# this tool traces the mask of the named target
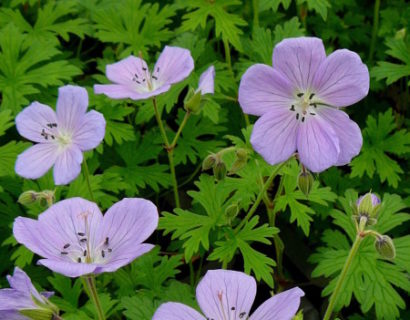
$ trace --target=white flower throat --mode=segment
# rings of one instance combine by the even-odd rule
[[[161,86],[161,85],[158,81],[158,77],[160,69],[159,67],[156,67],[151,74],[147,67],[143,65],[141,68],[142,72],[139,70],[136,72],[132,72],[133,76],[132,81],[136,83],[136,88],[139,93],[148,92],[154,91],[155,90]]]
[[[318,106],[322,104],[320,101],[316,99],[316,94],[308,91],[304,92],[296,93],[295,97],[289,110],[295,113],[296,120],[300,121],[303,123],[307,117],[314,116],[317,114],[317,110]]]
[[[60,147],[64,149],[72,144],[72,133],[68,131],[61,128],[59,128],[57,123],[47,123],[42,129],[41,133],[40,135],[47,141],[53,141],[57,143]]]

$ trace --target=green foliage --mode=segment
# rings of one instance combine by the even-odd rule
[[[363,131],[363,135],[364,141],[362,150],[360,155],[354,159],[351,164],[352,168],[351,177],[361,177],[366,173],[369,177],[373,177],[376,172],[379,176],[381,182],[387,181],[390,186],[397,188],[400,180],[400,175],[403,171],[398,162],[390,157],[389,154],[400,156],[404,155],[410,151],[410,133],[405,129],[397,130],[397,126],[391,108],[384,113],[379,113],[377,121],[373,116],[369,115],[366,122],[367,126]]]
[[[367,313],[374,307],[377,319],[386,319],[399,318],[399,309],[405,309],[405,303],[397,290],[399,288],[406,291],[410,291],[410,282],[407,276],[410,264],[408,249],[410,245],[410,237],[408,236],[394,238],[397,256],[394,261],[387,261],[380,258],[374,247],[374,239],[370,235],[363,240],[348,272],[342,294],[338,297],[337,310],[351,303],[352,295],[359,301],[362,312]],[[351,244],[355,237],[356,232],[352,218],[351,204],[356,202],[358,195],[354,190],[348,190],[344,197],[339,197],[339,202],[343,211],[336,209],[330,211],[336,225],[344,231],[344,234],[338,230],[326,230],[322,239],[327,246],[319,248],[316,253],[311,256],[310,260],[318,265],[312,273],[313,277],[324,276],[332,278],[329,284],[323,291],[322,295],[328,295],[333,291],[335,284],[349,252]],[[382,234],[390,233],[394,229],[410,219],[410,215],[400,212],[406,207],[401,198],[395,195],[384,194],[378,221],[373,229]]]
[[[319,14],[324,19],[322,20],[326,20],[328,11],[328,8],[332,7],[328,0],[297,0],[298,4],[306,3],[308,7],[309,10],[313,10]]]

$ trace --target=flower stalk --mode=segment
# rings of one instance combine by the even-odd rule
[[[95,306],[98,315],[98,319],[101,320],[105,320],[105,317],[104,312],[102,308],[101,303],[99,299],[96,287],[94,277],[92,276],[84,276],[84,283],[86,287],[86,290],[90,298],[93,302]]]
[[[93,193],[91,186],[90,180],[89,175],[90,177],[88,166],[86,160],[85,158],[82,164],[83,170],[83,174],[87,184],[87,186],[90,196],[91,201],[95,202],[94,196]]]

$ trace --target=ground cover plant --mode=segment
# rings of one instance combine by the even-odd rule
[[[408,108],[410,65],[410,6],[403,0],[382,1],[274,0],[188,0],[166,1],[124,0],[3,0],[0,9],[0,251],[0,319],[99,319],[172,320],[409,319],[406,303],[410,291],[409,178],[410,141]]]

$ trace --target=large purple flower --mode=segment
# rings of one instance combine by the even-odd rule
[[[322,41],[317,38],[302,37],[282,40],[273,50],[273,67],[261,64],[257,64],[249,68],[243,76],[239,87],[239,102],[244,112],[261,117],[255,123],[251,138],[251,143],[256,151],[262,155],[267,162],[273,165],[286,160],[297,150],[301,162],[312,171],[320,172],[334,165],[344,165],[350,162],[352,158],[358,154],[362,145],[362,138],[360,129],[355,122],[351,121],[346,113],[337,109],[356,103],[367,95],[369,87],[369,74],[367,68],[356,53],[345,49],[335,51],[327,57]]]
[[[278,294],[266,301],[250,316],[248,316],[256,295],[256,283],[253,277],[247,275],[241,272],[226,270],[212,270],[207,272],[204,277],[197,286],[196,293],[197,301],[204,315],[204,316],[192,308],[180,303],[172,302],[164,303],[158,308],[153,317],[153,320],[246,320],[290,320],[296,313],[299,307],[301,297],[304,296],[304,292],[298,288],[291,289]]]
[[[104,94],[113,99],[120,99],[129,98],[135,100],[146,99],[150,97],[156,96],[169,90],[172,84],[182,81],[190,74],[194,67],[194,62],[189,50],[177,47],[166,46],[160,55],[151,73],[146,62],[142,59],[134,56],[130,56],[116,63],[112,64],[106,66],[106,77],[115,84],[97,85],[93,86],[96,94]]]
[[[69,277],[75,277],[92,273],[112,272],[129,263],[139,256],[151,250],[154,245],[141,243],[150,236],[156,228],[158,223],[158,214],[156,206],[148,200],[137,198],[126,198],[113,205],[104,216],[95,203],[79,198],[72,198],[56,203],[40,215],[38,220],[20,217],[16,218],[13,229],[14,236],[19,243],[23,244],[32,251],[45,258],[37,262],[56,272],[61,273]]]
[[[81,164],[83,160],[83,151],[90,150],[98,146],[104,137],[106,123],[102,114],[93,110],[87,113],[88,101],[88,94],[84,88],[69,85],[59,88],[56,112],[48,106],[38,102],[34,102],[18,114],[15,121],[18,132],[25,138],[37,143],[18,156],[15,167],[16,173],[25,178],[34,179],[41,177],[54,165],[54,180],[56,185],[67,184],[77,177],[81,170]]]
[[[10,285],[11,289],[0,289],[0,319],[17,320],[27,320],[28,318],[23,315],[25,311],[35,311],[49,314],[50,318],[53,313],[53,308],[56,308],[46,299],[53,295],[53,292],[43,292],[40,294],[32,284],[31,280],[24,271],[17,267],[16,266],[13,276],[7,276],[7,279]]]

